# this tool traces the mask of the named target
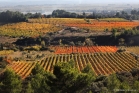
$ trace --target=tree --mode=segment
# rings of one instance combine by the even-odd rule
[[[119,41],[119,45],[124,45],[125,43],[125,39],[124,38],[120,38]]]
[[[109,91],[106,87],[102,87],[101,90],[101,92],[99,93],[109,93]]]
[[[71,13],[64,10],[61,10],[57,9],[59,10],[54,10],[52,13],[52,17],[67,18],[75,18],[79,15],[75,13]]]
[[[84,11],[83,14],[84,18],[86,18],[86,13]]]
[[[77,41],[76,44],[78,46],[82,46],[84,44],[80,41]]]
[[[22,81],[21,83],[21,78],[19,78],[19,76],[14,73],[16,72],[14,72],[10,69],[6,69],[6,70],[3,74],[3,78],[0,82],[1,82],[0,89],[0,93],[20,93],[22,89],[22,84],[21,86]]]
[[[109,30],[108,28],[107,28],[103,31],[107,33]]]
[[[1,42],[0,46],[0,50],[3,50],[3,44]]]
[[[139,81],[135,81],[132,87],[133,91],[134,89],[133,93],[139,93]]]
[[[82,72],[83,73],[79,73],[79,72],[75,67],[75,62],[71,60],[70,62],[60,62],[54,66],[54,72],[53,72],[56,77],[56,81],[55,83],[57,90],[59,90],[60,93],[73,93],[78,92],[80,91],[91,83],[95,79],[92,73],[91,72],[93,71],[91,71],[89,66],[86,67]]]
[[[70,92],[74,90],[72,89],[74,85],[74,83],[78,74],[78,70],[73,67],[75,66],[73,61],[68,62],[70,63],[66,62],[62,63],[62,62],[57,63],[54,67],[54,71],[53,72],[56,77],[56,82],[55,83],[56,87],[59,91],[61,93],[65,93],[66,92],[71,93],[73,92]],[[73,90],[70,90],[71,89]]]
[[[45,40],[41,41],[41,45],[44,49],[45,45],[45,41],[43,41]]]
[[[117,33],[117,29],[112,29],[112,35],[116,40]]]
[[[107,86],[108,90],[112,93],[113,93],[117,92],[113,90],[118,89],[119,89],[120,83],[120,82],[117,77],[116,74],[111,74],[113,75],[108,76],[107,81]]]
[[[44,76],[42,75],[44,74],[36,74],[31,80],[31,86],[34,91],[34,93],[49,93],[50,89],[50,85],[49,87]]]
[[[55,90],[53,86],[53,82],[55,78],[56,77],[52,74],[48,72],[45,72],[43,68],[42,68],[38,63],[32,71],[31,82],[30,81],[31,85],[32,89],[33,89],[34,93],[55,93],[55,91],[53,90]]]
[[[75,87],[74,88],[78,89],[78,91],[79,93],[88,86],[90,86],[90,84],[96,80],[96,76],[91,67],[91,64],[87,64],[83,70],[82,70],[80,74],[79,72],[77,79],[75,83]]]
[[[44,69],[38,64],[37,63],[33,69],[32,69],[31,73],[32,75],[43,74],[45,73]]]
[[[137,10],[132,10],[131,13],[133,15],[137,14]]]
[[[75,45],[73,41],[69,42],[69,45],[74,46]]]
[[[123,93],[131,93],[131,92],[127,90],[130,90],[130,88],[129,84],[125,81],[121,83],[119,87],[120,90],[121,88],[122,92]],[[120,91],[119,90],[119,92],[120,92]]]
[[[85,41],[86,45],[90,46],[94,45],[94,44],[90,38],[86,38]]]
[[[32,17],[35,18],[41,18],[42,14],[41,16],[41,13],[35,13],[35,15],[34,13]]]
[[[91,64],[87,64],[85,68],[80,72],[85,73],[86,73],[90,75],[94,81],[96,78],[96,76],[94,72],[91,67]]]
[[[61,39],[58,41],[60,46],[61,44],[62,46],[62,39]]]
[[[120,13],[118,11],[116,14],[116,17],[120,17]]]
[[[17,12],[13,12],[8,10],[5,12],[1,12],[0,15],[0,21],[3,22],[20,22],[24,21],[22,22],[27,21],[27,15],[26,17],[23,13],[19,12],[15,11]]]
[[[34,91],[33,90],[30,82],[28,82],[26,91],[24,92],[27,93],[34,93]]]

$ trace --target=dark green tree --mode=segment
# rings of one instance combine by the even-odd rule
[[[135,81],[132,87],[133,91],[131,92],[135,93],[139,93],[139,81]]]
[[[54,72],[53,72],[56,77],[56,81],[55,83],[57,90],[59,90],[60,93],[73,93],[81,91],[83,88],[87,86],[95,79],[92,73],[91,72],[93,71],[91,71],[89,66],[85,68],[82,72],[83,73],[79,73],[79,72],[75,67],[75,62],[73,61],[69,61],[71,62],[60,62],[54,66]]]
[[[28,82],[27,86],[27,90],[26,88],[25,93],[34,93],[34,90],[33,90],[30,82]]]
[[[123,90],[122,91],[122,93],[131,93],[130,89],[131,89],[129,85],[126,81],[125,81],[121,83],[119,87],[119,89]],[[121,92],[120,90],[119,92]]]
[[[38,63],[32,71],[31,82],[30,81],[31,85],[32,89],[33,89],[34,93],[55,93],[55,91],[53,90],[55,90],[53,86],[53,82],[55,78],[56,77],[52,74],[48,72],[44,71],[44,70]]]
[[[36,74],[31,80],[31,85],[34,92],[35,93],[48,93],[52,90],[50,90],[50,85],[49,87],[46,81],[46,78],[41,74]]]
[[[22,89],[22,83],[21,85],[22,82],[20,77],[16,74],[15,73],[15,72],[10,69],[5,69],[7,70],[3,73],[3,77],[0,82],[1,82],[0,87],[0,93],[20,93]]]
[[[91,76],[94,81],[96,78],[96,76],[94,72],[91,67],[91,64],[87,64],[86,66],[82,71],[82,73],[90,74],[88,75]]]
[[[116,40],[117,33],[117,29],[112,29],[111,33],[112,31],[112,38],[113,36]]]
[[[20,22],[27,21],[27,15],[26,17],[23,13],[19,12],[15,11],[17,12],[13,12],[8,10],[4,12],[1,12],[0,15],[0,21],[5,23],[6,22]]]
[[[119,89],[120,85],[121,84],[116,75],[117,74],[113,74],[107,77],[107,87],[110,93],[115,93],[118,92],[114,90],[116,89]]]
[[[84,11],[83,14],[84,18],[86,18],[86,13]]]
[[[31,74],[33,75],[40,74],[44,74],[45,72],[43,68],[38,64],[36,64],[36,65],[32,70]]]
[[[116,17],[120,17],[120,13],[118,11],[116,14]]]

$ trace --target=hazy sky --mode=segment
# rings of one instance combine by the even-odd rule
[[[105,4],[114,3],[126,3],[124,4],[131,3],[136,3],[137,4],[138,3],[139,5],[139,0],[0,0],[0,2],[17,2],[15,3],[19,2],[17,3],[22,2],[44,2],[45,4],[49,3],[47,4],[51,3],[55,3],[53,4],[58,3],[58,4],[62,3],[60,4],[67,3],[65,4],[72,3],[72,1],[75,5],[77,3],[78,4],[82,4],[86,3],[90,4],[97,3],[107,3]]]

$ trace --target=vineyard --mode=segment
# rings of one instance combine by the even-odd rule
[[[10,54],[14,52],[13,50],[4,50],[0,51],[0,57],[2,55],[6,55]]]
[[[134,56],[127,52],[121,53],[117,52],[118,48],[115,46],[68,46],[64,47],[60,46],[50,46],[49,48],[55,52],[50,54],[52,55],[50,56],[45,55],[36,62],[25,62],[27,61],[13,62],[9,61],[9,63],[8,67],[12,68],[14,71],[24,79],[30,75],[31,71],[35,66],[37,63],[39,64],[47,71],[53,72],[53,67],[56,63],[61,62],[67,62],[71,60],[71,59],[75,61],[76,67],[80,72],[87,64],[91,64],[91,67],[97,76],[100,75],[108,75],[117,72],[125,71],[129,71],[133,68],[137,68],[137,61]],[[36,37],[40,35],[44,35],[48,32],[54,32],[59,31],[65,28],[66,27],[77,27],[83,29],[85,29],[91,31],[103,31],[107,29],[110,31],[112,28],[125,29],[131,29],[134,27],[139,26],[139,22],[130,22],[126,20],[122,19],[102,19],[98,20],[94,19],[86,19],[66,18],[40,18],[38,19],[31,19],[30,18],[28,22],[23,22],[17,23],[7,24],[0,26],[0,35],[9,36],[13,36],[18,37],[22,36],[29,37]],[[7,55],[13,52],[14,51],[0,51],[0,55]],[[126,50],[136,53],[138,49],[134,50],[135,46],[132,50],[130,47],[126,47]],[[30,58],[34,56],[32,55],[26,54],[25,56],[29,57]],[[39,54],[37,57],[35,54],[35,57],[39,58]],[[33,47],[31,48],[35,48],[37,47]],[[26,47],[29,48],[31,47]]]
[[[8,24],[1,26],[0,27],[0,35],[5,35],[18,37],[21,36],[28,36],[28,37],[30,36],[35,37],[33,36],[38,36],[45,33],[50,32],[58,31],[62,29],[61,27],[58,27],[54,25],[50,24],[36,23],[31,23],[22,22],[18,23]]]
[[[38,19],[29,19],[28,22],[33,23],[40,23],[55,24],[85,24],[89,22],[85,21],[88,19],[78,18],[40,18]],[[99,21],[100,21],[109,22],[107,21],[112,22],[128,22],[128,20],[121,18],[102,18],[104,19],[99,19]],[[98,22],[98,20],[94,19],[89,19],[91,23],[92,22]]]
[[[115,46],[82,46],[78,47],[74,46],[62,47],[58,46],[54,46],[49,48],[55,51],[55,54],[64,54],[79,53],[88,53],[103,52],[116,52],[117,51],[117,47]]]
[[[29,19],[28,22],[24,22],[16,23],[1,25],[0,28],[0,35],[9,36],[19,37],[21,36],[34,37],[45,34],[45,33],[50,32],[54,32],[59,31],[65,28],[66,27],[77,27],[81,29],[84,29],[92,31],[103,31],[107,29],[108,29],[110,32],[112,28],[123,29],[132,29],[134,27],[139,26],[139,22],[130,22],[124,19],[116,18],[102,19],[98,20],[94,19],[86,19],[68,18],[39,18],[37,19]]]
[[[128,51],[135,53],[139,55],[139,46],[127,46],[129,47],[124,47],[124,49],[126,49]]]
[[[71,23],[74,24],[83,24],[87,23],[84,19],[74,18],[42,18],[38,19],[29,19],[28,21],[32,23],[40,23],[53,24],[61,25],[68,24],[68,23],[71,24]]]
[[[139,22],[130,22],[124,19],[120,18],[109,18],[97,20],[93,19],[83,19],[67,18],[44,18],[40,19],[30,19],[29,22],[38,23],[42,23],[53,24],[62,26],[71,27],[77,27],[83,29],[88,29],[92,31],[104,31],[106,29],[111,30],[113,28],[122,29],[120,28],[129,29],[133,29],[131,28],[135,27],[139,25]]]
[[[128,20],[121,18],[102,18],[98,20],[103,21],[116,22],[128,22]]]
[[[94,23],[86,24],[65,24],[65,26],[74,27],[82,28],[83,29],[88,29],[92,31],[104,31],[106,29],[110,30],[109,31],[113,28],[122,29],[120,28],[129,29],[133,29],[131,28],[135,27],[139,25],[139,22],[92,22]]]
[[[53,67],[56,63],[61,62],[67,62],[71,60],[71,59],[75,61],[76,68],[80,71],[85,67],[88,63],[91,64],[92,69],[95,73],[97,75],[108,75],[117,72],[125,71],[129,71],[133,68],[136,68],[137,64],[137,62],[133,56],[131,54],[127,53],[121,53],[115,52],[117,53],[99,53],[77,54],[62,54],[50,56],[46,57],[40,61],[38,62],[32,63],[34,62],[12,62],[14,63],[7,65],[11,68],[19,75],[24,79],[25,78],[30,75],[31,71],[34,67],[36,63],[40,64],[44,69],[44,70],[52,72],[53,71]]]

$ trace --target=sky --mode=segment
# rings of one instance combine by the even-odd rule
[[[103,4],[110,4],[121,3],[130,4],[128,3],[133,3],[137,4],[138,3],[139,5],[139,0],[0,0],[0,2],[16,3],[18,3],[22,4],[22,2],[27,3],[31,3],[29,4],[33,3],[34,5],[35,1],[37,5],[38,2],[43,2],[45,4],[73,4],[71,3],[76,4],[85,4],[83,3],[90,4],[101,3],[101,4],[105,3]]]

